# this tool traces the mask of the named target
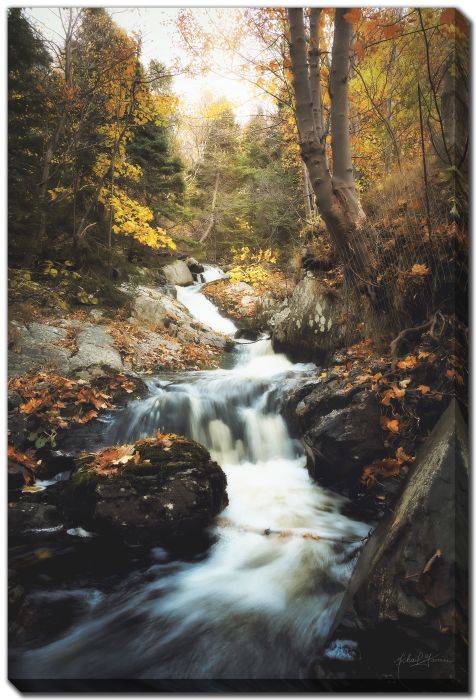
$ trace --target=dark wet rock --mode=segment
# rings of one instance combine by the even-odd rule
[[[16,410],[8,414],[8,428],[9,442],[19,446],[26,443],[29,432],[29,416]]]
[[[36,477],[41,480],[45,480],[53,478],[59,474],[73,471],[75,465],[73,457],[60,451],[43,448],[37,453],[41,458],[41,462],[35,471]]]
[[[168,447],[155,443],[137,443],[135,450],[138,454],[138,464],[132,462],[124,466],[117,475],[108,477],[97,473],[90,468],[90,460],[82,463],[73,475],[66,492],[63,504],[65,514],[71,523],[99,534],[136,544],[165,544],[172,547],[191,549],[202,542],[205,530],[215,516],[227,505],[226,478],[220,467],[210,459],[208,451],[197,443],[187,440],[178,440]]]
[[[252,341],[258,340],[260,334],[258,329],[252,328],[239,328],[236,332],[234,336],[235,339],[242,339]]]
[[[14,614],[16,612],[23,602],[25,597],[25,589],[20,583],[14,572],[10,570],[8,578],[8,607],[10,615]]]
[[[410,476],[394,508],[379,524],[371,536],[360,556],[336,622],[334,638],[342,632],[343,627],[359,629],[367,660],[373,657],[382,672],[389,670],[396,674],[394,663],[399,654],[427,654],[447,661],[425,665],[424,677],[456,677],[465,667],[465,641],[467,634],[468,516],[468,441],[466,424],[454,400],[440,419],[420,451]],[[418,677],[418,671],[408,663],[402,663],[398,669],[401,678]]]
[[[310,381],[296,389],[287,396],[283,405],[283,414],[294,435],[301,435],[312,427],[318,419],[335,409],[346,407],[350,403],[353,393],[341,391],[339,381],[331,377],[325,381]]]
[[[18,536],[33,530],[45,530],[56,527],[61,524],[61,521],[56,506],[48,503],[36,502],[32,499],[22,499],[18,501],[9,503],[8,516],[9,531]]]
[[[58,594],[54,595],[43,592],[28,595],[24,600],[22,605],[18,608],[9,628],[9,637],[12,644],[16,646],[25,644],[29,646],[40,645],[63,634],[75,622],[79,622],[80,614],[85,615],[88,611],[88,607],[85,601],[80,600],[66,591],[62,595]]]
[[[359,385],[345,392],[338,380],[332,375],[323,381],[311,379],[292,391],[283,402],[281,410],[292,436],[300,438],[307,455],[307,465],[310,475],[319,483],[350,498],[344,510],[348,516],[368,520],[380,515],[383,509],[382,501],[361,482],[362,469],[377,458],[385,454],[383,434],[380,425],[380,409],[373,393],[363,390]],[[387,505],[392,502],[402,483],[396,478],[394,483],[388,479],[382,488],[389,500]]]
[[[9,390],[8,393],[8,409],[9,411],[19,407],[22,402],[22,400],[21,396],[18,392]]]
[[[311,474],[318,482],[332,487],[345,493],[359,480],[362,468],[384,453],[383,435],[380,425],[380,410],[373,393],[362,391],[355,394],[349,403],[340,408],[334,408],[327,412],[322,408],[323,414],[312,422],[312,427],[305,432],[302,439],[308,456],[308,468]],[[343,397],[334,397],[330,388],[327,397],[328,405],[334,401],[344,400]],[[297,412],[302,404],[302,402],[297,406]],[[304,404],[302,411],[306,413]]]
[[[203,264],[199,263],[195,258],[191,257],[190,257],[185,260],[185,263],[191,272],[195,274],[199,274],[204,272],[204,268]]]
[[[8,491],[14,491],[21,490],[27,482],[32,483],[35,481],[35,476],[31,470],[9,458],[8,463]]]

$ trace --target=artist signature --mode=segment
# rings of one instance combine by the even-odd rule
[[[429,652],[423,652],[403,652],[393,661],[397,668],[397,674],[400,678],[400,670],[402,666],[408,666],[409,668],[424,667],[430,668],[430,665],[437,663],[453,663],[453,659],[448,658]]]

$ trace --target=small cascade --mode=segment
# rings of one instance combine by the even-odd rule
[[[301,444],[291,438],[279,410],[282,395],[302,374],[313,369],[313,365],[293,364],[283,355],[275,354],[268,339],[237,345],[232,369],[183,373],[150,379],[150,397],[131,404],[110,423],[108,441],[126,443],[161,431],[183,434],[204,444],[227,474],[229,503],[213,528],[216,540],[206,557],[196,562],[167,562],[159,549],[155,565],[125,581],[120,590],[100,602],[78,627],[48,646],[27,654],[25,669],[29,677],[99,678],[233,679],[312,678],[312,664],[316,651],[326,638],[350,577],[360,542],[368,533],[368,525],[350,519],[341,513],[344,499],[319,487],[309,477]],[[190,289],[185,293],[200,296],[198,290]],[[200,301],[198,315],[205,309]]]
[[[227,277],[224,272],[216,267],[206,265],[204,271],[199,276],[201,281],[187,287],[176,286],[177,294],[177,298],[189,311],[196,319],[213,330],[226,335],[232,336],[236,333],[237,329],[236,325],[229,319],[222,316],[214,304],[204,295],[200,291],[204,283]]]

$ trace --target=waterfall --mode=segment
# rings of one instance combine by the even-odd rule
[[[204,283],[227,277],[219,268],[206,265],[204,271],[200,275],[201,281],[188,287],[176,286],[177,294],[177,298],[189,311],[196,319],[213,330],[226,335],[233,335],[237,332],[237,327],[231,320],[226,318],[221,315],[215,305],[204,295],[200,291]]]
[[[100,601],[82,623],[60,639],[25,656],[25,672],[32,677],[95,678],[239,679],[312,678],[312,663],[331,626],[351,573],[360,539],[367,535],[368,527],[341,514],[344,499],[316,485],[308,476],[301,444],[291,438],[279,410],[281,397],[303,372],[312,371],[313,365],[293,364],[283,355],[275,354],[268,339],[236,346],[233,368],[180,374],[150,380],[150,397],[130,404],[109,426],[109,442],[129,442],[160,431],[184,434],[203,443],[227,474],[229,503],[212,528],[217,539],[204,559],[191,562],[169,561],[161,548],[156,550],[156,564],[141,574],[134,573],[119,590]]]

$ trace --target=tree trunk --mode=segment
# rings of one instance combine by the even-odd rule
[[[315,127],[319,138],[325,147],[325,134],[323,108],[321,87],[320,74],[320,38],[319,33],[321,9],[317,8],[312,8],[310,12],[310,38],[309,61],[309,67],[311,94]]]
[[[355,186],[352,164],[350,144],[348,87],[349,55],[352,30],[351,24],[345,20],[344,15],[348,10],[340,8],[336,9],[331,72],[331,125],[333,168],[333,176],[329,170],[324,143],[319,136],[319,130],[316,126],[314,105],[306,54],[306,40],[302,8],[288,8],[291,43],[290,50],[296,108],[296,116],[302,157],[308,170],[318,209],[325,223],[335,250],[344,267],[346,278],[357,286],[368,285],[373,265],[372,245],[373,229],[366,225],[366,219]],[[320,83],[320,71],[318,61],[315,70]]]
[[[304,202],[306,218],[308,220],[312,217],[311,199],[311,194],[309,186],[309,178],[306,166],[302,161],[302,168],[303,190]]]

